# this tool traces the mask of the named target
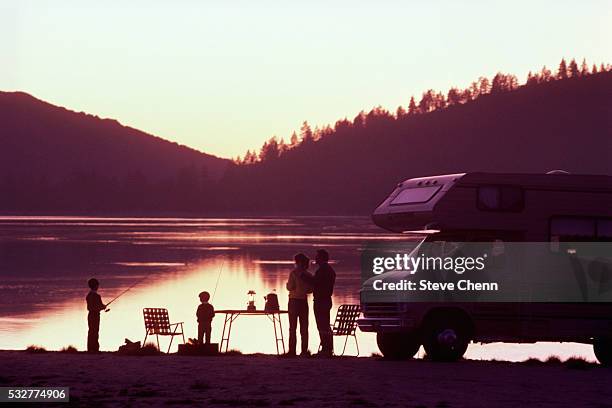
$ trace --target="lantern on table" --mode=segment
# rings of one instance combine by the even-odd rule
[[[280,308],[278,300],[278,297],[274,288],[267,296],[264,296],[265,302],[264,311],[269,313],[277,312],[281,309]]]
[[[255,302],[255,298],[256,292],[253,290],[249,290],[247,294],[248,296],[247,311],[255,311],[256,309]]]

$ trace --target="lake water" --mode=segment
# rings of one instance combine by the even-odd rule
[[[0,217],[0,349],[22,349],[35,343],[53,351],[72,344],[81,350],[86,348],[87,323],[84,297],[88,291],[86,281],[94,276],[101,281],[100,293],[105,303],[138,281],[135,286],[110,306],[110,312],[102,314],[100,340],[101,350],[116,350],[126,338],[136,341],[144,338],[142,309],[146,307],[168,308],[171,321],[184,321],[186,337],[196,337],[197,327],[195,316],[200,291],[207,290],[215,296],[210,302],[218,309],[245,309],[249,289],[256,292],[256,305],[263,309],[265,294],[276,289],[282,308],[286,308],[287,294],[285,284],[295,252],[303,252],[312,257],[317,248],[324,247],[330,252],[337,275],[334,304],[359,303],[360,271],[360,248],[369,243],[384,240],[406,240],[411,238],[387,233],[372,224],[368,217],[314,217],[221,219],[50,217]],[[508,344],[470,345],[466,357],[476,359],[502,359],[518,361],[531,357],[544,358],[555,355],[565,358],[575,355],[594,360],[591,346],[578,344],[538,343],[529,345]],[[230,347],[246,353],[275,353],[273,325],[265,316],[243,316],[234,322]],[[362,356],[378,352],[374,334],[357,332]],[[213,341],[220,342],[223,317],[219,315],[213,320]],[[318,335],[311,315],[310,334],[310,350],[317,351]],[[288,324],[284,315],[283,326],[286,343]],[[349,340],[348,353],[354,353],[354,346]],[[167,346],[168,339],[162,338],[162,350]],[[342,345],[341,339],[336,339],[336,350]]]

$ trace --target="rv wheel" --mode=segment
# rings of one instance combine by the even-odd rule
[[[423,344],[428,357],[435,361],[457,361],[462,357],[467,349],[470,340],[469,331],[467,325],[463,324],[460,319],[444,319],[438,318],[430,320],[425,326],[424,331]]]
[[[594,352],[597,359],[602,365],[607,366],[612,366],[612,339],[608,338],[596,338],[593,344]]]
[[[417,352],[420,346],[420,337],[417,333],[403,332],[401,333],[377,333],[377,343],[380,350],[385,358],[394,359],[400,359],[400,360],[412,358]]]

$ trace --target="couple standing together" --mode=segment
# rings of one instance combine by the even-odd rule
[[[310,259],[302,253],[294,255],[295,267],[291,272],[286,287],[289,292],[288,314],[289,318],[289,356],[295,356],[297,343],[297,326],[299,321],[301,340],[301,355],[308,355],[308,323],[309,317],[308,294],[312,292],[314,299],[314,310],[315,318],[320,337],[321,350],[319,354],[323,356],[333,356],[333,337],[330,325],[330,313],[332,305],[332,296],[336,275],[334,270],[329,264],[329,253],[323,249],[319,249],[316,253],[315,261],[318,267],[313,276],[309,271]]]

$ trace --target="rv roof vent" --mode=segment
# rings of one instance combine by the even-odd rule
[[[564,170],[553,170],[546,173],[548,175],[569,175],[570,173]]]

